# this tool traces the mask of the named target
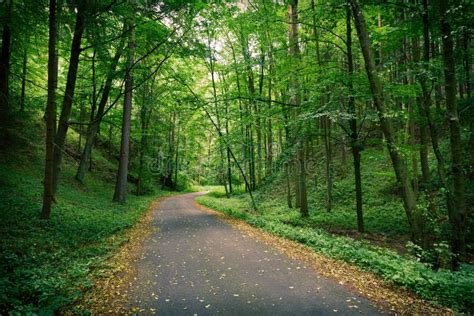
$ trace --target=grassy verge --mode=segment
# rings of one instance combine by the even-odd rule
[[[332,235],[320,229],[292,225],[284,222],[280,217],[272,216],[268,209],[260,210],[258,214],[251,213],[247,197],[237,196],[227,199],[216,192],[200,197],[196,200],[203,205],[244,221],[254,226],[279,236],[304,244],[315,251],[328,257],[340,260],[354,264],[363,269],[372,272],[385,280],[407,288],[430,302],[453,308],[460,311],[472,311],[474,307],[474,266],[465,264],[459,272],[453,272],[445,270],[434,271],[428,266],[419,262],[414,258],[400,255],[391,250],[375,246],[363,240],[356,240],[351,238]]]
[[[88,174],[84,184],[79,184],[73,177],[77,163],[67,156],[64,161],[57,203],[53,207],[51,221],[40,221],[38,217],[41,209],[43,168],[42,137],[38,135],[26,135],[22,144],[0,156],[0,235],[2,240],[0,244],[0,314],[8,313],[19,314],[52,314],[61,307],[72,302],[93,286],[93,273],[107,269],[107,259],[114,255],[117,248],[128,240],[126,232],[141,218],[151,201],[170,192],[156,191],[152,194],[138,197],[130,194],[126,205],[112,204],[114,171],[116,167],[98,151],[94,151],[94,171]],[[73,136],[69,141],[69,148],[75,145]],[[41,129],[32,128],[30,133],[35,133]],[[20,143],[21,139],[17,138],[15,142]]]

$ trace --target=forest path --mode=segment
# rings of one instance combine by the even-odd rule
[[[144,241],[144,257],[137,262],[137,279],[129,290],[129,308],[133,311],[140,311],[145,314],[172,315],[309,315],[378,315],[382,314],[368,300],[359,296],[337,283],[322,276],[301,262],[280,253],[273,247],[258,241],[223,222],[216,216],[200,210],[193,200],[202,193],[192,193],[166,198],[153,212],[153,233]]]

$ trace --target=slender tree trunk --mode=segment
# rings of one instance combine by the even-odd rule
[[[267,148],[266,163],[267,161],[266,170],[266,175],[270,177],[273,173],[273,140],[272,119],[271,112],[272,92],[271,69],[271,59],[270,62],[270,75],[268,85],[268,107],[267,130]]]
[[[0,55],[0,112],[1,120],[8,110],[9,92],[10,59],[11,51],[11,18],[12,12],[13,0],[6,0],[4,6],[5,4],[5,14],[3,18],[2,47]]]
[[[131,22],[127,22],[129,29],[127,67],[125,75],[125,87],[124,102],[122,124],[121,146],[120,151],[119,164],[113,201],[120,203],[125,203],[127,194],[127,182],[129,158],[130,136],[131,121],[132,95],[133,82],[132,69],[134,62],[135,38],[134,29]]]
[[[413,148],[416,146],[416,130],[413,107],[413,105],[410,99],[408,106],[409,119],[408,124],[409,145]],[[411,155],[412,167],[412,179],[413,188],[415,195],[418,195],[419,188],[418,181],[418,166],[417,155],[414,149]]]
[[[139,162],[139,166],[137,184],[137,195],[143,195],[143,182],[144,162],[145,152],[147,148],[148,144],[148,128],[149,118],[151,114],[151,110],[148,110],[149,105],[148,98],[150,92],[147,85],[145,84],[144,90],[142,94],[142,102],[140,112],[140,125],[141,131],[140,129],[141,135],[140,143]]]
[[[26,47],[25,47],[23,55],[22,68],[22,76],[21,85],[20,104],[20,112],[23,112],[25,108],[26,85],[27,69],[27,51]]]
[[[259,185],[262,180],[262,139],[261,116],[261,112],[260,114],[261,109],[258,103],[256,101],[254,104],[254,110],[256,118],[256,123],[257,145],[257,167],[256,180]],[[265,55],[262,48],[260,65],[259,88],[259,94],[262,99],[263,97],[264,71]]]
[[[331,129],[330,122],[328,116],[323,116],[320,121],[323,128],[323,138],[325,153],[325,165],[326,187],[326,210],[329,212],[332,208],[332,189],[333,185],[332,180],[332,148],[330,136]],[[314,0],[311,0],[311,8],[313,16],[313,33],[314,39],[316,43],[316,57],[317,63],[321,71],[322,64],[322,60],[320,52],[319,41],[320,43],[318,31],[316,27],[316,16],[315,5]],[[325,106],[325,97],[321,95],[320,100],[321,106]]]
[[[463,39],[462,43],[463,51],[463,59],[464,73],[466,90],[467,98],[470,99],[471,97],[471,57],[469,49],[470,45],[470,34],[466,27],[465,29],[464,27],[463,34]]]
[[[110,65],[104,85],[98,107],[96,116],[91,116],[91,121],[87,132],[86,141],[80,159],[77,171],[75,177],[79,182],[83,182],[85,174],[87,170],[87,164],[91,158],[92,148],[97,134],[99,130],[100,124],[107,104],[116,70],[117,65],[121,56],[123,52],[123,39],[120,43],[118,48]]]
[[[383,91],[379,76],[375,66],[375,63],[370,46],[369,36],[364,16],[357,0],[349,0],[353,15],[357,32],[365,62],[365,66],[375,106],[376,106],[381,126],[392,162],[393,167],[398,181],[401,186],[405,212],[410,227],[412,231],[412,238],[416,241],[415,234],[418,233],[414,230],[413,213],[416,207],[416,198],[411,185],[406,164],[399,152],[396,145],[391,121],[387,116],[387,110],[383,96]]]
[[[220,114],[217,97],[217,92],[215,76],[214,61],[214,54],[213,49],[211,45],[211,39],[209,34],[208,37],[209,62],[209,68],[211,75],[211,80],[213,92],[214,105],[217,125],[217,129],[221,130],[221,121]],[[224,168],[224,161],[225,157],[224,154],[224,150],[221,137],[218,139],[219,159],[219,181],[221,181],[224,187],[225,191],[227,197],[229,197],[229,191],[226,182],[226,178]]]
[[[453,233],[452,248],[453,252],[459,256],[455,260],[455,267],[457,264],[457,260],[463,260],[465,255],[466,248],[465,241],[465,225],[467,218],[465,211],[465,197],[464,178],[462,162],[462,153],[463,155],[461,140],[460,123],[457,106],[456,97],[456,89],[455,66],[453,42],[450,23],[448,17],[448,12],[450,9],[450,0],[438,0],[440,19],[440,24],[443,47],[442,55],[444,64],[445,90],[446,94],[446,102],[451,150],[451,168],[453,180],[453,192],[455,207],[449,215]]]
[[[85,113],[85,109],[83,100],[80,100],[80,107],[79,122],[81,123],[79,126],[79,138],[77,151],[78,153],[81,152],[82,142],[83,126],[82,122],[83,124]]]
[[[175,151],[174,170],[174,182],[176,189],[178,186],[178,172],[179,164],[178,166],[179,158],[179,154],[180,136],[180,125],[178,120],[178,123],[176,137],[176,146]],[[227,192],[227,187],[226,190]]]
[[[76,21],[74,33],[71,46],[70,60],[67,77],[66,87],[62,105],[61,113],[55,138],[53,174],[53,197],[55,196],[57,191],[62,160],[65,144],[66,137],[69,125],[69,119],[72,107],[75,88],[80,55],[81,51],[81,42],[84,31],[84,15],[81,7],[79,7],[76,16]]]
[[[94,48],[92,56],[92,65],[91,70],[92,74],[91,78],[92,84],[92,94],[90,120],[91,122],[94,118],[96,109],[97,101],[97,86],[96,65],[96,49]]]
[[[174,149],[176,121],[176,111],[173,111],[171,122],[171,127],[168,133],[168,152],[166,161],[167,161],[166,171],[164,181],[165,186],[175,189],[175,185],[173,182],[173,178],[174,170],[173,165]],[[209,140],[208,164],[210,166],[211,152],[211,143],[212,139],[210,137]]]
[[[305,140],[303,125],[303,123],[298,123],[297,132],[295,136],[297,148],[297,163],[295,166],[295,175],[297,174],[297,180],[295,184],[297,196],[297,202],[299,202],[300,213],[304,217],[309,216],[308,209],[306,179],[306,165],[304,148]],[[290,24],[289,29],[289,54],[293,61],[295,66],[299,65],[300,55],[298,33],[298,0],[291,0],[288,7],[289,13],[289,20]],[[292,93],[290,101],[293,105],[300,106],[301,101],[300,98],[299,84],[297,80],[297,74],[293,74],[291,84],[291,93]]]
[[[229,190],[229,194],[232,194],[233,190],[232,185],[232,176],[231,159],[231,155],[229,146],[226,146],[227,164],[227,179]],[[227,138],[230,136],[229,131],[229,105],[227,101],[224,101],[225,119],[225,134]],[[223,74],[222,72],[220,76],[221,80],[222,92],[224,96],[228,96],[228,91],[225,76],[224,72]]]
[[[284,115],[285,137],[285,146],[286,158],[284,162],[286,177],[287,199],[287,204],[289,208],[293,208],[292,201],[291,188],[291,184],[290,180],[292,176],[291,167],[291,157],[289,152],[291,148],[291,141],[288,118],[288,115],[285,110]]]
[[[364,233],[364,224],[363,211],[362,194],[361,171],[361,156],[360,152],[361,146],[358,133],[356,108],[355,107],[355,103],[353,83],[353,78],[354,70],[352,48],[352,37],[351,14],[349,6],[346,13],[346,36],[347,60],[349,80],[348,84],[349,92],[349,102],[348,107],[349,111],[352,116],[350,120],[350,127],[351,149],[353,157],[354,174],[356,198],[356,203],[357,225],[359,233]]]
[[[423,31],[423,54],[424,70],[420,76],[420,83],[423,97],[422,110],[423,112],[421,116],[425,118],[428,125],[428,128],[432,142],[433,151],[437,160],[438,170],[438,174],[443,186],[446,188],[448,187],[445,171],[445,163],[439,145],[439,136],[431,114],[431,103],[432,105],[431,93],[427,83],[428,77],[427,75],[428,71],[427,67],[430,61],[430,47],[429,22],[429,13],[428,0],[423,0],[423,11],[422,15]],[[453,203],[448,203],[448,208],[451,209]],[[448,196],[451,194],[447,193],[447,200],[453,200]],[[449,190],[445,191],[449,192]]]
[[[227,174],[229,190],[229,192],[231,195],[233,191],[232,184],[232,176],[231,159],[231,155],[229,146],[227,146]],[[226,101],[225,107],[225,111],[226,119],[225,124],[226,136],[229,137],[229,130],[228,105]]]
[[[326,184],[326,211],[329,212],[332,210],[332,172],[331,168],[332,162],[332,155],[331,132],[331,122],[328,116],[322,117],[324,136],[324,141],[326,157],[325,162]]]
[[[245,130],[244,128],[245,124],[243,116],[242,100],[241,99],[242,93],[240,84],[240,80],[239,71],[237,65],[236,55],[234,47],[231,42],[228,38],[231,49],[233,61],[233,64],[236,77],[236,82],[237,90],[239,98],[238,97],[239,110],[240,122],[239,127],[240,125],[241,143],[242,146],[241,150],[243,154],[243,170],[247,170],[247,163],[245,135]],[[245,190],[249,189],[247,188],[249,187],[245,186]]]
[[[251,189],[255,190],[257,186],[255,167],[255,148],[253,138],[253,117],[252,112],[255,107],[255,98],[256,94],[254,76],[250,57],[250,53],[248,49],[248,38],[245,38],[242,32],[240,38],[242,46],[242,54],[244,59],[246,70],[246,76],[247,90],[249,97],[249,102],[245,102],[245,110],[246,132],[246,148],[248,164],[249,174],[249,180]]]
[[[430,98],[430,93],[422,89],[422,96],[417,98],[418,119],[420,135],[420,149],[419,153],[422,175],[422,179],[424,183],[428,183],[430,180],[430,176],[428,154],[428,144],[429,140],[428,138],[429,134],[427,121],[423,111],[423,107],[426,102],[425,98]],[[413,39],[413,60],[415,64],[418,64],[420,60],[420,51],[419,46],[418,39]],[[427,85],[424,73],[419,80],[421,85]],[[424,62],[429,62],[429,41],[428,44],[428,56],[426,61],[424,56],[423,60]],[[425,25],[423,28],[423,32],[429,32],[429,29],[425,29]],[[422,12],[422,16],[425,14]],[[423,20],[426,18],[422,17]]]
[[[56,17],[57,13],[56,8],[56,0],[49,0],[49,31],[48,54],[48,92],[46,118],[46,140],[45,161],[43,202],[42,210],[40,216],[41,219],[49,219],[50,217],[53,195],[53,160],[54,138],[56,126],[55,96],[57,84],[57,73],[56,42],[57,32]]]

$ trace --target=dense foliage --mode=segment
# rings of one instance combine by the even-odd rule
[[[54,310],[71,300],[81,278],[87,275],[96,257],[102,260],[107,244],[81,248],[92,239],[113,234],[133,224],[157,189],[188,190],[195,185],[221,185],[230,210],[249,198],[241,216],[270,231],[323,249],[324,254],[356,263],[426,297],[457,308],[472,309],[471,295],[474,218],[474,125],[472,86],[472,56],[473,4],[466,0],[342,1],[291,0],[189,1],[42,0],[38,1],[5,0],[0,3],[1,30],[0,75],[0,126],[2,231],[2,255],[5,272],[2,276],[1,309],[21,308]],[[346,249],[340,240],[322,231],[379,242],[382,237],[390,240],[388,246],[413,253],[420,262],[380,250]],[[56,256],[71,265],[53,268]],[[459,287],[452,285],[454,279],[465,280]]]

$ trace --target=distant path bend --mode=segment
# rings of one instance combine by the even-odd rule
[[[153,212],[152,225],[157,227],[144,243],[144,258],[137,263],[137,279],[129,292],[129,308],[141,309],[143,314],[171,315],[366,315],[378,315],[382,314],[366,299],[358,296],[336,282],[323,277],[300,261],[291,259],[271,246],[264,244],[224,223],[215,216],[202,211],[195,206],[194,199],[204,193],[193,193],[166,198]]]

